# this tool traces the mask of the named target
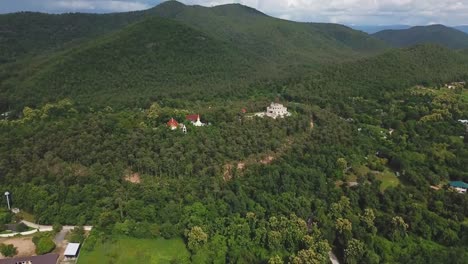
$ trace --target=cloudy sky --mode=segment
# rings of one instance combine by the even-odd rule
[[[449,25],[468,25],[468,0],[179,0],[184,3],[210,6],[235,2],[250,6],[272,16],[298,21],[319,22],[329,22],[353,25],[388,25],[397,24],[420,25],[439,23]],[[0,13],[4,13],[20,11],[37,11],[53,13],[72,12],[90,12],[95,13],[118,12],[147,9],[159,3],[163,0],[0,0]]]

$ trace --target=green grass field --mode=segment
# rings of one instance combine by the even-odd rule
[[[80,254],[78,261],[78,264],[101,264],[120,263],[124,264],[143,263],[154,263],[160,264],[171,263],[171,261],[177,259],[177,263],[189,263],[189,253],[185,246],[184,242],[180,239],[173,239],[169,240],[161,239],[139,239],[127,237],[119,237],[112,241],[106,242],[103,244],[97,244],[92,252],[83,250]]]
[[[394,187],[400,184],[400,182],[397,176],[392,172],[385,170],[385,171],[376,175],[376,179],[380,180],[382,183],[380,186],[381,191],[383,191],[389,187]]]

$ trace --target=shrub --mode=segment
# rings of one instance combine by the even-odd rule
[[[60,224],[57,223],[53,225],[53,230],[55,233],[59,233],[63,228],[64,227]]]
[[[50,252],[55,249],[55,244],[50,237],[42,237],[38,242],[36,246],[36,253],[39,255],[45,254]]]
[[[83,242],[85,238],[85,234],[84,229],[83,227],[78,227],[78,226],[74,228],[70,233],[69,241],[73,243],[81,243]]]
[[[12,257],[18,254],[17,249],[14,245],[10,244],[5,244],[1,243],[0,246],[0,253],[5,257]]]

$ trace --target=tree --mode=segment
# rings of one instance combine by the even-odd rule
[[[85,238],[85,234],[84,229],[82,226],[78,226],[71,230],[70,235],[69,241],[75,243],[81,243],[83,242]]]
[[[283,264],[284,262],[280,256],[276,255],[273,257],[272,257],[268,260],[268,264]]]
[[[338,218],[335,222],[335,227],[338,232],[338,233],[343,234],[351,232],[352,228],[352,223],[347,219],[342,218]]]
[[[406,233],[409,226],[410,225],[406,224],[403,218],[399,216],[394,216],[396,217],[393,217],[391,222],[393,227],[392,238],[395,242],[396,241],[406,236]]]
[[[360,263],[360,260],[363,256],[365,252],[365,246],[363,242],[356,239],[351,239],[348,243],[346,248],[345,251],[345,259],[346,263],[351,264],[355,264]]]
[[[198,226],[195,226],[189,231],[188,236],[188,247],[192,252],[196,252],[199,249],[206,243],[208,239],[208,235],[204,232],[202,228]]]
[[[338,168],[340,168],[344,174],[345,170],[346,171],[348,164],[348,163],[345,158],[338,158],[336,163],[337,163]]]
[[[16,255],[17,255],[18,252],[16,247],[12,244],[5,244],[1,243],[0,246],[0,253],[5,257],[12,257]]]
[[[57,223],[56,222],[53,226],[53,230],[55,233],[59,233],[63,228],[63,226],[61,224]]]
[[[325,254],[320,254],[315,251],[312,249],[307,249],[303,250],[300,250],[297,254],[292,256],[290,259],[290,263],[293,264],[320,264],[327,263],[328,259],[328,253],[324,255]]]

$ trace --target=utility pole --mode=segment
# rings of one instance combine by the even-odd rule
[[[11,210],[9,197],[10,193],[7,191],[6,190],[5,194],[7,201],[9,211],[10,210]]]

